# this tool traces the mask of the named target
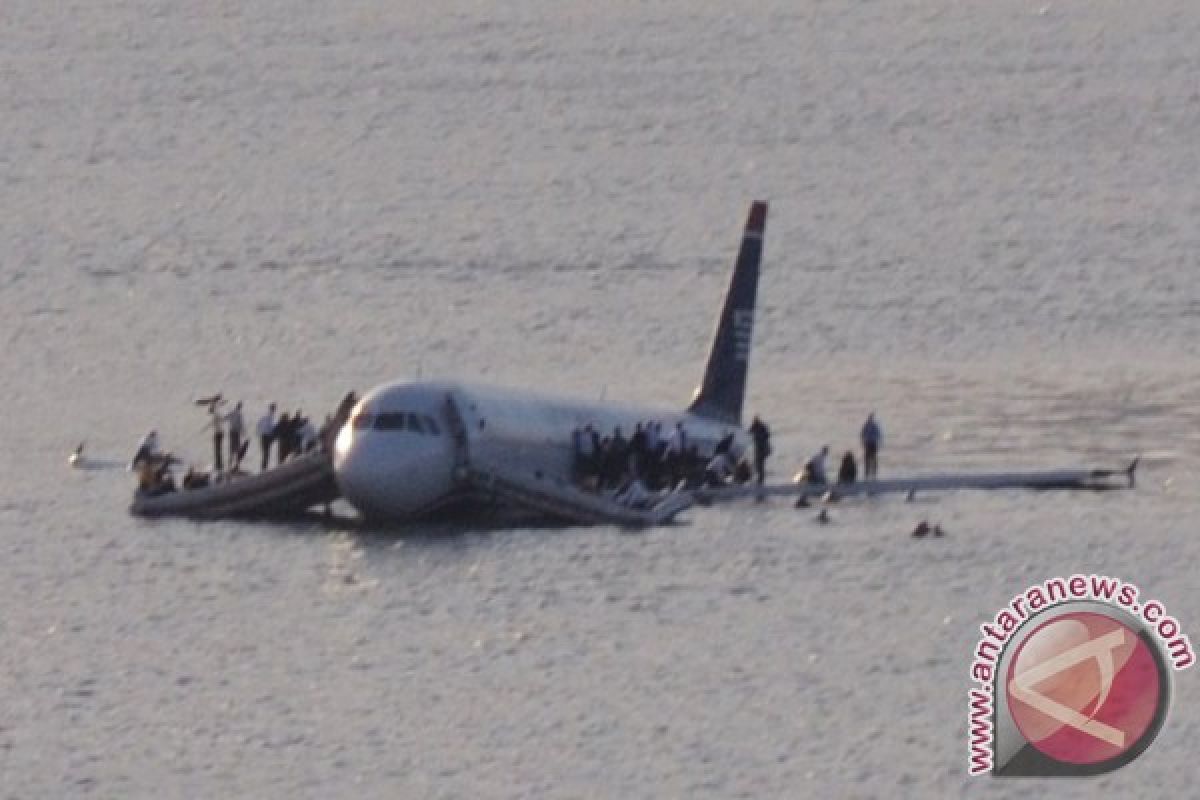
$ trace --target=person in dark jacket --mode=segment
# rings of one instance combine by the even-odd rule
[[[276,407],[275,403],[270,403],[267,411],[258,421],[256,425],[256,431],[259,437],[261,450],[261,471],[268,469],[271,445],[274,440],[276,425],[275,415]]]
[[[290,455],[292,451],[293,427],[291,418],[287,412],[283,412],[280,416],[274,430],[274,438],[276,442],[278,463],[283,464]]]
[[[825,445],[806,463],[803,471],[804,481],[807,483],[821,485],[827,484],[826,467],[826,462],[830,449],[828,445]]]
[[[837,484],[853,484],[857,478],[857,464],[853,452],[848,450],[844,454],[837,477]]]
[[[882,445],[883,433],[881,427],[876,418],[875,413],[871,412],[862,428],[860,436],[864,453],[864,476],[869,479],[877,478],[878,462],[878,453]]]
[[[647,437],[641,422],[637,422],[634,432],[629,442],[628,469],[636,476],[640,477],[644,476],[648,448]]]
[[[756,414],[748,430],[753,439],[754,463],[758,484],[762,485],[765,480],[765,462],[771,452],[769,429]]]
[[[294,454],[299,455],[304,452],[303,441],[303,431],[308,421],[300,409],[296,409],[292,416],[290,429],[291,433],[290,448],[290,452]]]

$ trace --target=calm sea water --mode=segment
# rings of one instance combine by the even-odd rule
[[[0,326],[6,405],[0,432],[0,797],[953,797],[965,794],[1154,797],[1191,792],[1200,705],[1192,674],[1178,675],[1175,706],[1154,748],[1123,771],[1088,783],[1000,783],[966,778],[966,675],[979,624],[1019,589],[1053,575],[1097,571],[1136,581],[1193,632],[1200,631],[1200,592],[1194,570],[1200,460],[1200,158],[1197,153],[1200,11],[1189,2],[854,3],[382,3],[15,2],[0,16]],[[634,535],[611,529],[354,531],[319,526],[135,521],[126,513],[131,481],[118,467],[148,427],[197,459],[208,453],[193,397],[220,390],[258,411],[269,400],[321,414],[345,392],[394,378],[455,376],[678,407],[696,385],[748,202],[771,200],[748,411],[761,412],[776,432],[775,476],[785,478],[820,444],[849,447],[866,412],[878,410],[888,435],[884,471],[1117,464],[1147,454],[1138,491],[1103,495],[967,494],[845,505],[824,528],[785,504],[693,511],[684,525]],[[944,525],[946,540],[915,543],[905,535],[922,517]],[[84,438],[95,470],[68,470],[64,458]]]

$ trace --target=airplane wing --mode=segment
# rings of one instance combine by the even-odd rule
[[[929,491],[1020,489],[1047,490],[1104,490],[1134,488],[1137,458],[1125,469],[1069,469],[991,473],[953,473],[909,476],[878,480],[864,480],[849,484],[815,484],[795,483],[764,486],[746,485],[695,490],[699,502],[707,502],[782,495],[815,498],[832,493],[838,497],[899,493],[906,494]]]

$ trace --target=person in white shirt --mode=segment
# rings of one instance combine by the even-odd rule
[[[265,472],[269,463],[269,456],[276,423],[275,416],[276,404],[270,403],[267,411],[258,421],[256,425],[256,432],[259,437],[261,450],[261,470]]]
[[[213,434],[214,460],[214,470],[219,473],[223,470],[223,459],[222,448],[224,436],[224,416],[216,410],[215,402],[210,411],[210,421],[208,427],[212,428]]]

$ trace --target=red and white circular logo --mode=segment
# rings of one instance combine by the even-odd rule
[[[1169,698],[1159,654],[1133,627],[1110,615],[1089,611],[1075,611],[1059,614],[1035,628],[1022,642],[1009,664],[1005,686],[1011,718],[1026,741],[1044,755],[1065,765],[1096,765],[1116,759],[1136,757],[1156,734]]]

